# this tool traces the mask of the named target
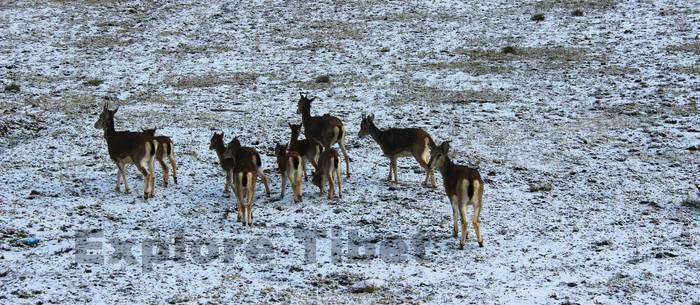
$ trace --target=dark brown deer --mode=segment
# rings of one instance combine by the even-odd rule
[[[302,188],[301,190],[302,183],[303,159],[297,152],[291,151],[287,151],[287,146],[278,143],[275,149],[275,153],[277,160],[278,168],[281,178],[281,190],[280,199],[284,198],[286,187],[286,181],[289,180],[293,193],[293,200],[296,202],[302,202]]]
[[[151,135],[141,132],[119,131],[115,131],[114,122],[114,117],[119,108],[110,111],[108,103],[104,103],[102,109],[100,116],[94,125],[95,128],[103,130],[105,139],[107,143],[109,156],[117,166],[118,170],[115,191],[120,192],[120,178],[123,178],[125,194],[130,192],[127,179],[127,174],[125,168],[127,164],[134,164],[144,177],[144,200],[154,196],[155,192],[154,188],[155,182],[154,170],[153,169],[157,143]]]
[[[430,155],[430,147],[435,145],[433,139],[427,132],[420,128],[391,128],[383,130],[379,129],[374,123],[374,114],[367,116],[363,116],[359,133],[359,137],[363,137],[370,135],[379,145],[384,155],[388,157],[390,162],[388,181],[392,182],[392,174],[394,182],[398,184],[397,163],[397,158],[412,155],[422,168],[426,170],[426,176],[423,185],[436,187],[435,175],[433,170],[428,169],[428,163]]]
[[[311,116],[311,104],[315,97],[310,99],[306,96],[300,93],[297,112],[302,115],[302,123],[304,127],[304,133],[306,138],[315,140],[321,143],[325,150],[330,148],[333,144],[338,143],[343,154],[345,161],[347,170],[346,174],[349,179],[350,171],[349,166],[350,158],[347,152],[346,145],[346,139],[347,133],[341,120],[334,116],[327,114],[320,116]]]
[[[271,196],[270,195],[270,191],[268,183],[268,179],[263,170],[262,165],[262,161],[260,156],[256,149],[251,147],[243,147],[237,137],[236,137],[230,141],[224,154],[225,157],[229,156],[233,158],[235,164],[242,162],[248,163],[256,165],[256,173],[258,177],[260,177],[264,185],[267,197]]]
[[[232,172],[234,165],[234,160],[232,157],[224,156],[226,150],[226,146],[224,143],[224,133],[216,133],[215,131],[210,140],[210,144],[209,149],[214,150],[217,154],[220,166],[224,172],[225,176],[224,193],[228,196],[230,196],[230,192],[232,187],[231,183],[232,179]]]
[[[177,184],[177,164],[174,150],[174,146],[172,141],[170,137],[166,136],[155,136],[156,128],[151,129],[144,129],[143,132],[148,134],[154,137],[158,144],[157,146],[156,159],[159,163],[163,171],[163,179],[164,187],[167,187],[169,182],[169,175],[170,171],[164,160],[166,158],[167,158],[172,168],[172,174],[174,183]]]
[[[335,191],[335,185],[337,184],[339,198],[342,198],[342,176],[339,156],[337,151],[333,148],[329,148],[324,150],[319,159],[317,168],[312,173],[312,183],[318,187],[322,196],[324,193],[324,186],[326,182],[328,182],[329,190],[328,198],[330,201],[334,197]]]
[[[468,238],[467,225],[467,205],[473,205],[474,209],[472,222],[477,238],[479,246],[483,248],[483,239],[480,229],[480,214],[482,207],[484,184],[479,172],[475,169],[453,163],[448,155],[450,147],[450,141],[446,141],[439,146],[432,148],[428,167],[431,169],[438,169],[443,177],[443,182],[446,194],[451,203],[453,212],[453,236],[457,238],[458,230],[457,217],[458,219],[458,212],[461,220],[461,226],[462,234],[459,246],[462,250]]]
[[[323,146],[317,141],[310,139],[298,140],[300,134],[302,125],[300,124],[288,124],[291,130],[291,137],[288,145],[290,152],[295,152],[300,155],[303,159],[302,168],[304,179],[307,179],[306,166],[307,161],[312,164],[312,168],[316,168],[319,156],[323,150]]]

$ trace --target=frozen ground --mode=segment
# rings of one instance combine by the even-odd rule
[[[700,5],[691,1],[395,1],[209,1],[207,5],[185,1],[4,1],[0,6],[0,303],[151,303],[155,302],[228,303],[260,302],[331,303],[464,303],[697,304],[700,300],[700,210],[681,201],[698,197],[700,185],[698,98],[700,94]],[[304,183],[304,203],[267,200],[259,187],[255,207],[255,228],[246,228],[223,218],[225,206],[234,200],[222,196],[223,179],[208,142],[213,130],[223,130],[261,151],[276,196],[280,188],[272,154],[275,142],[288,140],[287,122],[299,122],[294,103],[301,91],[320,97],[311,110],[316,114],[332,112],[348,126],[352,176],[346,183],[346,198],[327,203],[309,183]],[[395,188],[385,182],[389,164],[373,141],[356,137],[362,112],[374,112],[379,126],[421,126],[438,140],[453,139],[453,160],[478,167],[487,180],[482,225],[486,242],[482,249],[472,240],[463,252],[451,236],[450,208],[442,189],[421,188],[422,173],[410,159],[400,161],[401,184]],[[159,181],[154,200],[136,198],[144,186],[134,167],[129,167],[132,195],[113,192],[116,168],[108,158],[103,134],[92,127],[100,105],[106,99],[120,106],[116,129],[155,127],[175,140],[181,184],[164,189]],[[154,239],[235,245],[232,263],[217,259],[196,261],[189,255],[153,263],[150,272],[141,263],[141,242]],[[75,247],[77,230],[103,231],[101,252],[106,262],[115,248],[107,240],[133,240],[137,262],[77,263]],[[349,231],[361,235],[360,245],[408,242],[401,261],[370,253],[348,254]],[[319,229],[316,262],[305,261],[304,240],[293,235],[301,229]],[[409,241],[421,231],[426,250],[422,255]],[[331,260],[331,237],[339,241],[340,260]],[[364,279],[379,284],[374,291],[357,292]],[[24,237],[32,235],[41,240],[35,248],[23,245]],[[501,47],[515,46],[516,54],[502,54]],[[531,187],[549,184],[552,190],[530,191]],[[531,21],[535,13],[544,13],[544,21]],[[314,80],[328,74],[329,84]],[[581,9],[584,16],[571,16],[574,9]]]

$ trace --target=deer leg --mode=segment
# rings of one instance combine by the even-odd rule
[[[480,247],[483,247],[483,237],[481,233],[480,226],[480,214],[482,207],[483,192],[483,188],[480,188],[477,193],[474,202],[474,210],[473,223],[477,237],[477,240]]]
[[[308,179],[306,171],[306,159],[308,158],[302,158],[301,161],[301,167],[303,171],[303,178],[308,181]]]
[[[465,201],[459,200],[459,205],[460,215],[462,234],[460,242],[460,247],[459,245],[460,250],[463,249],[465,244],[468,239],[467,222],[467,205]]]
[[[297,195],[299,202],[301,202],[303,201],[302,194],[302,188],[301,190],[302,184],[302,178],[300,174],[298,172],[295,176],[296,183],[295,187],[297,191]]]
[[[453,195],[449,197],[450,202],[452,207],[453,217],[453,237],[457,238],[458,234],[458,230],[459,212],[457,197]]]
[[[393,180],[393,173],[392,162],[393,162],[391,158],[390,159],[389,170],[389,174],[387,180],[388,182],[392,182]]]
[[[175,184],[178,184],[177,175],[177,164],[175,155],[172,145],[171,148],[171,153],[168,157],[171,166],[173,178]]]
[[[396,157],[392,157],[390,160],[390,164],[391,170],[393,173],[394,178],[394,182],[397,184],[399,183],[398,179],[397,170],[397,161]]]
[[[326,182],[326,176],[322,174],[321,175],[321,182],[319,186],[321,197],[322,199],[324,192],[324,190]]]
[[[340,141],[338,141],[341,150],[343,154],[346,165],[346,177],[349,178],[350,176],[350,170],[349,166],[350,158],[347,152],[345,140],[345,136],[346,132],[344,131],[343,137],[340,138]]]
[[[332,200],[335,193],[334,179],[333,174],[331,171],[329,174],[328,172],[328,184],[329,188],[328,199],[331,200]]]
[[[257,174],[261,179],[263,182],[265,189],[267,198],[268,196],[269,198],[271,194],[268,182],[268,179],[263,170],[262,167],[261,167],[257,169]],[[255,175],[251,178],[255,179]]]
[[[286,176],[283,172],[280,177],[281,177],[281,188],[280,197],[278,198],[283,199],[284,197],[286,187],[287,177],[284,176]],[[293,187],[294,187],[293,183],[292,186]]]
[[[119,164],[117,165],[121,173],[122,179],[124,183],[124,192],[125,194],[129,194],[130,193],[130,189],[128,185],[127,177],[126,166],[125,164]]]
[[[336,171],[337,181],[337,182],[339,198],[342,198],[342,175],[340,165]]]
[[[244,201],[242,186],[239,186],[236,182],[235,192],[237,200],[237,222],[245,223],[244,222],[244,206],[243,199]]]
[[[154,163],[155,159],[152,155],[151,157],[148,161],[148,169],[151,181],[150,184],[150,198],[154,197],[155,193],[155,178]]]
[[[247,207],[248,217],[248,226],[253,226],[253,211],[252,213],[253,204],[255,193],[256,181],[255,176],[254,174],[250,175],[248,190],[248,203]]]
[[[163,173],[163,179],[164,187],[166,187],[168,186],[169,176],[169,170],[166,164],[162,159],[158,159],[158,161],[162,169]]]
[[[116,185],[114,190],[117,192],[120,192],[120,180],[122,173],[120,167],[119,169],[119,165],[117,165]]]
[[[144,177],[144,199],[147,200],[149,196],[148,188],[150,181],[151,180],[147,170],[143,165],[144,164],[137,164],[137,167],[138,169]]]

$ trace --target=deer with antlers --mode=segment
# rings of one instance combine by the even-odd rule
[[[327,181],[329,188],[328,199],[331,201],[335,194],[335,186],[337,185],[339,198],[342,198],[342,177],[339,154],[334,148],[329,148],[324,150],[319,159],[317,168],[312,173],[312,183],[318,187],[322,196],[324,193],[324,186]]]
[[[318,160],[323,149],[321,143],[312,139],[306,139],[300,140],[298,139],[300,134],[302,125],[300,124],[288,124],[291,130],[291,137],[288,146],[290,152],[294,152],[298,154],[302,157],[302,168],[304,179],[307,179],[306,168],[306,162],[311,163],[312,167],[316,169]]]
[[[104,103],[102,109],[100,116],[94,125],[95,129],[103,129],[103,135],[107,143],[109,156],[116,165],[118,169],[115,191],[120,192],[120,178],[123,180],[125,193],[130,193],[127,178],[127,174],[125,168],[127,164],[134,164],[144,177],[144,200],[154,196],[155,192],[154,188],[155,182],[154,169],[154,160],[157,149],[157,143],[153,136],[142,132],[120,131],[115,131],[114,121],[114,117],[119,108],[110,111],[108,103]]]
[[[453,214],[453,236],[457,238],[458,232],[458,213],[460,218],[462,234],[459,248],[462,250],[468,238],[467,225],[467,206],[471,204],[474,208],[472,222],[477,238],[479,246],[483,248],[483,239],[480,228],[480,214],[482,207],[484,184],[478,170],[466,166],[458,165],[452,162],[448,155],[451,141],[445,141],[441,145],[432,147],[430,158],[427,166],[431,169],[438,169],[443,177],[443,182],[446,194],[451,203]]]
[[[281,178],[281,190],[280,199],[284,198],[286,187],[286,181],[289,180],[293,193],[293,198],[295,202],[302,202],[302,188],[301,190],[302,183],[303,159],[297,152],[291,151],[287,151],[287,145],[276,143],[275,153],[277,160],[278,168]]]
[[[347,170],[346,174],[349,179],[350,171],[349,165],[350,159],[346,147],[346,137],[347,133],[341,120],[334,116],[327,114],[320,116],[311,116],[311,103],[315,100],[315,96],[310,99],[306,96],[300,93],[300,98],[297,104],[297,112],[302,115],[302,124],[304,128],[304,133],[307,139],[311,139],[317,141],[322,144],[324,150],[328,150],[333,144],[338,143],[343,154],[345,161]]]
[[[435,145],[433,139],[427,132],[420,128],[391,128],[383,130],[378,128],[374,122],[374,115],[371,114],[362,118],[360,130],[358,136],[363,137],[370,135],[379,145],[384,155],[388,157],[390,162],[388,181],[393,181],[398,184],[397,163],[397,158],[405,156],[413,156],[420,166],[426,170],[426,176],[423,185],[436,187],[436,182],[434,172],[428,168],[428,163],[430,155],[430,147]]]
[[[175,155],[173,142],[171,138],[167,136],[155,136],[156,128],[151,129],[144,129],[143,132],[152,136],[153,136],[157,143],[156,155],[155,158],[159,163],[163,171],[163,179],[164,187],[167,187],[169,182],[169,176],[170,172],[168,167],[163,159],[167,158],[172,168],[172,174],[174,183],[177,184],[177,164]]]

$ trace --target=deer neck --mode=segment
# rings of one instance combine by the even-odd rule
[[[445,156],[445,159],[442,165],[439,169],[440,172],[444,179],[446,177],[450,171],[455,165],[449,157],[450,156]]]
[[[370,122],[369,131],[370,135],[375,141],[381,145],[383,145],[384,140],[383,135],[383,131],[377,127],[374,123],[375,122]]]
[[[305,128],[308,123],[311,116],[310,109],[310,107],[304,107],[302,110],[302,123],[304,126]]]
[[[107,123],[107,125],[103,130],[105,139],[109,140],[114,134],[115,133],[114,120],[113,118],[110,118]]]
[[[220,162],[223,158],[223,155],[226,149],[226,148],[223,142],[221,141],[217,143],[216,144],[215,150]]]

